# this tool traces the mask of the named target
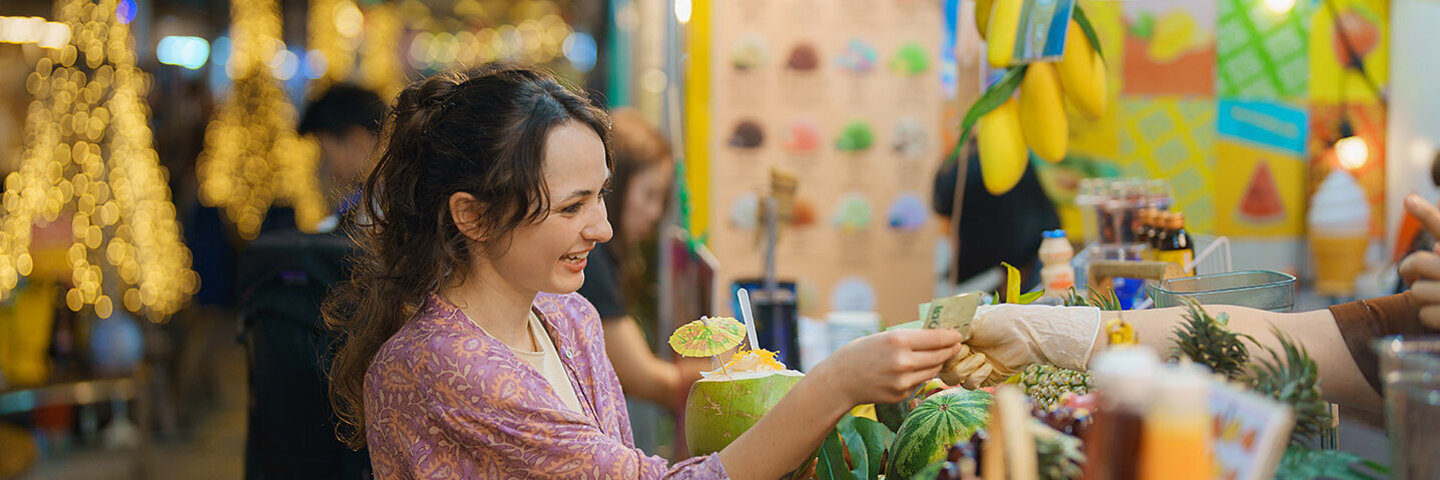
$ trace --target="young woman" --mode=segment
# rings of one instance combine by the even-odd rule
[[[647,261],[639,251],[644,240],[654,237],[656,227],[664,213],[674,173],[669,142],[633,109],[618,109],[610,113],[612,122],[610,141],[613,160],[612,194],[607,203],[608,222],[612,225],[613,237],[609,242],[598,244],[587,258],[585,273],[586,280],[578,292],[595,307],[604,328],[606,350],[625,394],[671,409],[681,408],[688,383],[699,377],[697,365],[708,365],[708,362],[689,362],[680,365],[663,360],[652,353],[640,324],[631,314],[634,306],[630,300],[643,278]]]
[[[766,415],[722,452],[669,465],[634,448],[618,381],[605,355],[600,323],[592,306],[573,292],[583,283],[587,256],[596,244],[612,238],[603,197],[611,175],[607,115],[544,74],[524,67],[489,66],[433,76],[403,90],[387,124],[383,153],[363,190],[364,219],[357,233],[365,251],[348,286],[327,303],[327,320],[347,334],[332,367],[332,396],[345,427],[339,432],[352,448],[368,444],[378,478],[775,478],[798,467],[840,417],[856,404],[898,401],[916,385],[935,376],[944,360],[961,351],[959,333],[915,330],[878,334],[850,343],[813,369]]]

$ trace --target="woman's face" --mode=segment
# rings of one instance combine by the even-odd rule
[[[571,120],[551,130],[544,153],[544,172],[551,207],[547,216],[538,222],[518,227],[511,233],[506,250],[491,259],[499,273],[518,288],[549,293],[569,293],[577,290],[584,281],[583,270],[587,262],[586,258],[596,243],[608,241],[613,235],[602,196],[609,183],[610,172],[605,163],[605,147],[595,132],[579,121]]]
[[[635,174],[631,180],[626,193],[623,205],[625,209],[621,224],[627,242],[635,243],[649,236],[663,215],[667,199],[665,197],[671,183],[673,168],[669,160],[648,167]]]

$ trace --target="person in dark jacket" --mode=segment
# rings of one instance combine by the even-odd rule
[[[948,219],[952,239],[958,238],[950,277],[955,285],[964,283],[1000,266],[1001,262],[1010,263],[1022,272],[1022,291],[1028,291],[1038,283],[1038,252],[1044,231],[1059,228],[1060,221],[1054,204],[1044,191],[1033,167],[1028,168],[1017,185],[1010,191],[998,196],[990,194],[983,185],[979,155],[972,130],[971,140],[963,149],[953,150],[935,176],[932,203],[933,211]],[[981,291],[1001,290],[998,284],[980,286]],[[963,157],[966,169],[962,178],[958,159]],[[954,212],[958,205],[960,212],[957,222]]]

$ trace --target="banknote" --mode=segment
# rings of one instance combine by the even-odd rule
[[[947,328],[954,329],[968,336],[971,323],[979,305],[980,297],[980,292],[970,292],[961,295],[933,300],[924,319],[923,327],[927,329],[936,328]]]

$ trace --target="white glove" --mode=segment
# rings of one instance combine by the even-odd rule
[[[1079,370],[1084,369],[1094,351],[1100,332],[1101,322],[1100,309],[1093,307],[1065,307],[1037,305],[1001,304],[979,307],[973,320],[970,335],[966,342],[970,352],[963,351],[942,368],[941,379],[951,384],[963,383],[970,388],[982,384],[994,384],[1020,372],[1029,365],[1038,363]]]

